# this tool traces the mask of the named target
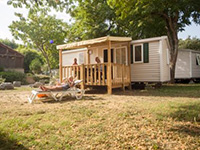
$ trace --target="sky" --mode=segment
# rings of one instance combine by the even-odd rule
[[[23,8],[14,8],[10,5],[7,5],[7,0],[0,0],[0,16],[1,20],[0,21],[0,39],[6,39],[6,38],[11,40],[15,38],[12,37],[12,35],[8,26],[12,24],[12,21],[14,21],[18,20],[18,16],[17,18],[14,14],[16,12],[22,13],[25,16],[27,16],[28,12],[27,9]],[[65,13],[56,12],[54,9],[53,11],[51,11],[50,15],[56,15],[57,19],[61,19],[66,22],[69,22],[70,18],[70,15]],[[18,43],[23,44],[21,43],[23,42],[19,41],[14,40]]]
[[[24,14],[25,17],[28,13],[28,12],[26,9],[16,8],[11,7],[13,6],[7,5],[7,0],[0,0],[0,19],[1,17],[0,26],[0,39],[4,39],[8,38],[8,39],[12,40],[13,38],[8,26],[14,21],[18,19],[14,14],[14,12],[19,12]],[[186,26],[185,31],[179,33],[178,36],[178,37],[182,39],[186,39],[188,36],[200,38],[200,25],[195,25],[197,24],[193,23],[189,26]],[[69,23],[70,17],[68,14],[64,13],[59,13],[55,11],[53,11],[49,14],[51,15],[55,14],[56,15],[58,19],[64,19],[62,20]],[[18,43],[23,43],[20,41],[15,41]]]

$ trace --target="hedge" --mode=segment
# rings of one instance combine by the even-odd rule
[[[20,72],[10,71],[6,71],[8,72],[0,72],[0,77],[5,78],[3,79],[7,79],[4,81],[8,82],[19,81],[24,82],[25,80],[25,74]]]

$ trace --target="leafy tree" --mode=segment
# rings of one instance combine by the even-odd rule
[[[21,20],[17,21],[13,21],[13,22],[9,27],[11,30],[13,36],[17,39],[21,39],[25,44],[30,45],[31,45],[42,53],[48,66],[50,72],[51,74],[51,68],[53,67],[57,67],[59,63],[58,62],[58,52],[56,49],[56,45],[63,43],[64,40],[66,36],[67,32],[66,33],[67,24],[62,21],[62,20],[58,19],[57,20],[55,16],[49,16],[46,11],[36,12],[38,11],[30,13],[28,16],[28,18],[24,18],[22,14],[16,14],[19,18]],[[49,42],[52,40],[54,42]]]
[[[70,12],[71,16],[74,20],[74,23],[72,24],[71,31],[71,36],[69,36],[69,41],[88,39],[109,35],[119,35],[119,30],[121,29],[115,30],[119,27],[116,21],[116,17],[115,13],[107,3],[105,0],[76,0],[76,2],[71,8],[69,12]],[[120,34],[126,34],[122,32],[121,32]]]
[[[16,49],[19,45],[13,40],[5,39],[0,39],[0,42],[12,48],[12,49]]]
[[[189,49],[196,50],[200,50],[200,39],[199,39],[195,37],[191,38],[192,37],[188,37],[188,38],[184,40],[180,39],[179,42],[179,49]]]
[[[69,41],[82,40],[87,39],[104,36],[107,35],[127,35],[127,32],[123,29],[122,25],[119,25],[120,22],[116,22],[116,16],[114,11],[107,3],[107,1],[103,0],[73,0],[75,1],[69,0],[55,0],[49,1],[45,0],[37,1],[24,0],[13,0],[9,0],[7,4],[11,4],[15,7],[20,7],[25,4],[31,14],[33,12],[36,10],[44,8],[45,8],[47,12],[51,6],[57,10],[64,10],[68,13],[70,13],[70,14],[73,19],[71,27],[67,37],[68,42]]]
[[[178,50],[178,32],[184,30],[184,27],[191,24],[191,21],[194,21],[196,23],[200,23],[200,11],[199,7],[200,5],[200,1],[194,0],[150,0],[152,1],[146,0],[109,0],[109,3],[115,11],[116,13],[119,17],[119,19],[124,20],[124,22],[128,22],[134,24],[135,30],[137,33],[141,34],[144,32],[140,31],[140,27],[145,28],[143,27],[148,27],[148,23],[152,21],[152,22],[149,26],[149,31],[154,30],[158,30],[158,32],[161,30],[165,31],[168,36],[171,49],[170,52],[171,58],[170,62],[171,66],[171,82],[174,82],[175,71],[175,67],[177,58]],[[162,25],[155,28],[152,28],[156,26],[151,26],[153,24],[158,24]],[[139,29],[138,31],[137,27],[138,25]]]
[[[44,59],[42,55],[40,51],[39,53],[37,50],[22,46],[21,46],[19,47],[18,47],[17,51],[18,51],[24,55],[24,68],[26,73],[30,72],[30,68],[29,66],[34,59],[38,59],[42,65],[44,61]]]
[[[69,6],[72,2],[73,4],[73,0],[8,0],[7,3],[9,5],[13,5],[14,8],[22,8],[24,6],[30,10],[30,11],[34,11],[35,8],[39,8],[39,7],[43,9],[45,8],[47,10],[51,10],[48,8],[52,7],[58,10],[62,10],[66,9],[66,6]]]
[[[37,74],[41,73],[41,67],[42,65],[39,59],[37,58],[36,58],[33,60],[32,61],[29,67],[32,72]]]

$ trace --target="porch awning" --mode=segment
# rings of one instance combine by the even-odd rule
[[[102,43],[108,41],[123,42],[127,42],[132,40],[132,38],[130,37],[124,37],[108,36],[104,36],[106,37],[102,37],[89,40],[86,40],[78,42],[68,43],[70,44],[57,45],[57,47],[55,48],[59,49],[63,49],[61,50],[68,49],[73,49],[87,47],[89,45],[100,43]]]

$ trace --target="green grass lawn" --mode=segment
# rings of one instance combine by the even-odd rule
[[[50,101],[46,102],[39,101],[32,105],[27,103],[27,96],[30,94],[31,88],[24,87],[11,91],[0,91],[0,149],[34,149],[38,150],[43,149],[76,149],[80,150],[91,149],[168,149],[200,149],[200,84],[187,84],[183,85],[180,84],[176,85],[165,85],[159,89],[152,89],[122,92],[119,90],[115,90],[113,95],[101,94],[86,94],[83,100],[76,100],[67,96],[65,101],[59,102]]]

